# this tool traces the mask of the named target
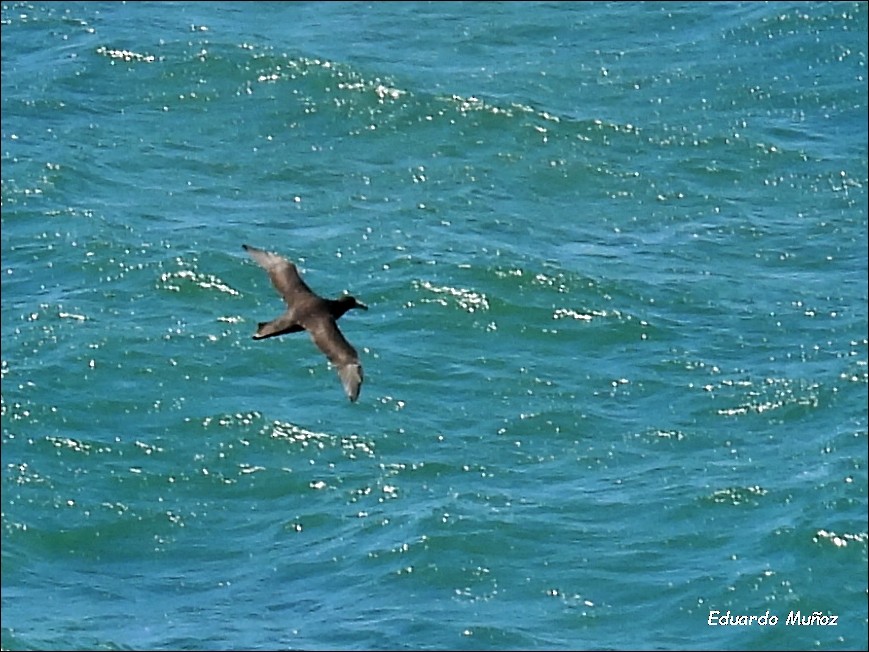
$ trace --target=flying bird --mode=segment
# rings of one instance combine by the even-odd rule
[[[282,315],[268,322],[260,322],[253,338],[257,340],[307,330],[315,344],[335,366],[349,400],[356,401],[363,381],[363,370],[356,350],[345,338],[337,326],[337,320],[349,310],[355,308],[367,310],[367,306],[352,296],[346,295],[334,300],[321,297],[313,292],[302,279],[295,264],[281,256],[244,244],[244,248],[258,264],[266,270],[273,284],[286,303],[288,308]]]

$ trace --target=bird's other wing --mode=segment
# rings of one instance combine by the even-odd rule
[[[358,353],[342,334],[334,320],[330,317],[319,319],[305,326],[312,339],[319,349],[323,352],[336,368],[348,397],[352,402],[357,400],[363,380],[363,373],[358,357]]]
[[[295,264],[280,256],[245,244],[243,247],[259,265],[266,270],[274,286],[290,307],[299,293],[313,293],[300,276]]]

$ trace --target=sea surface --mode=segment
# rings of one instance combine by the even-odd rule
[[[867,617],[867,3],[287,2],[2,3],[2,650],[268,650],[867,649]],[[343,316],[340,328],[359,352],[366,379],[358,403],[348,402],[336,373],[304,333],[254,342],[256,326],[284,309],[266,274],[242,251],[243,242],[293,258],[314,290],[329,297],[349,291],[371,308]]]

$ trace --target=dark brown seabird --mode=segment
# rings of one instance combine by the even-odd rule
[[[322,298],[313,292],[301,278],[295,264],[281,256],[246,245],[242,247],[267,271],[272,283],[288,305],[287,311],[272,321],[259,323],[253,339],[262,339],[307,330],[313,341],[337,369],[346,393],[351,402],[357,400],[363,380],[363,371],[356,351],[344,337],[337,325],[337,320],[349,310],[355,308],[367,310],[366,306],[348,294],[336,300]]]

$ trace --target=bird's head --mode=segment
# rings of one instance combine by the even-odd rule
[[[336,301],[339,305],[341,314],[347,311],[355,308],[357,309],[368,310],[368,306],[357,300],[353,295],[345,294]]]
[[[365,304],[357,300],[354,296],[350,295],[346,295],[344,299],[347,303],[350,309],[357,308],[357,309],[368,310],[368,306]]]

